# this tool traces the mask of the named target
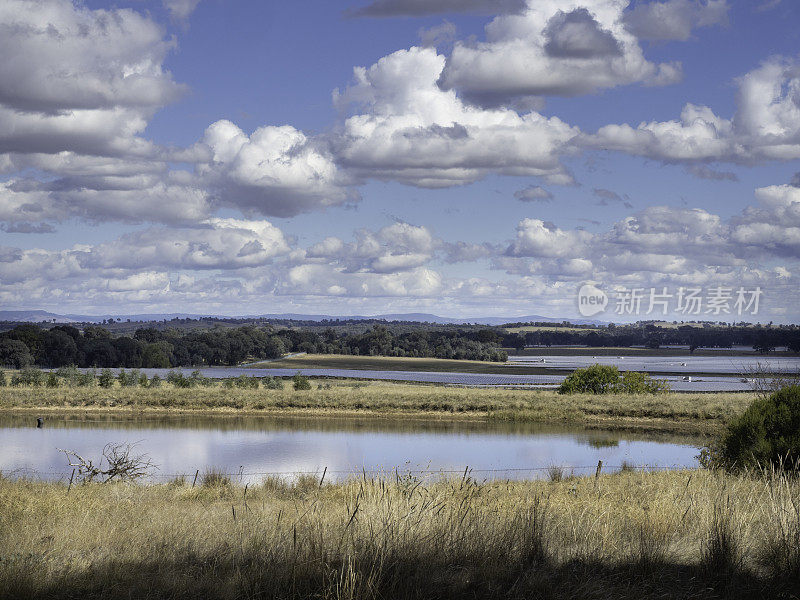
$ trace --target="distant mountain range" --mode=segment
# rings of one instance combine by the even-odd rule
[[[537,315],[528,315],[516,317],[497,317],[451,318],[425,313],[402,313],[367,316],[326,315],[289,313],[235,316],[236,317],[182,313],[167,313],[112,315],[92,315],[58,314],[40,310],[29,310],[25,311],[0,311],[0,321],[26,322],[85,323],[99,323],[111,318],[126,321],[159,321],[175,319],[228,318],[257,319],[255,318],[316,321],[331,320],[355,320],[378,319],[389,321],[427,322],[441,324],[462,324],[499,325],[511,322],[545,322],[560,323],[565,320],[575,324],[602,324],[602,321],[587,319],[570,319],[554,318]]]

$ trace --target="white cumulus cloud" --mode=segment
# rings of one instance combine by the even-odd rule
[[[646,60],[636,37],[623,25],[623,13],[629,0],[530,0],[523,13],[499,16],[486,26],[486,40],[478,43],[459,42],[455,45],[439,83],[446,89],[454,89],[474,101],[488,106],[512,102],[515,98],[535,96],[573,96],[634,83],[661,85],[673,83],[681,78],[681,69],[678,63],[654,63]]]
[[[547,118],[535,112],[521,114],[509,109],[483,109],[466,105],[453,90],[443,90],[436,84],[446,59],[434,49],[414,47],[385,56],[370,68],[355,68],[355,82],[335,99],[341,108],[354,108],[357,113],[346,119],[335,143],[336,156],[341,163],[359,176],[390,180],[425,187],[444,187],[472,182],[491,172],[552,178],[557,184],[571,179],[560,162],[561,155],[570,151],[568,144],[580,131],[555,117]]]
[[[686,41],[691,35],[692,29],[727,23],[729,7],[726,0],[668,0],[638,3],[629,11],[625,13],[624,22],[627,28],[640,39],[659,41],[672,40]]]
[[[249,136],[230,121],[221,120],[208,127],[202,143],[209,151],[209,160],[198,165],[199,175],[215,192],[220,202],[243,210],[273,216],[285,217],[355,200],[357,196],[345,186],[345,182],[336,165],[326,151],[300,131],[290,126],[265,126],[257,129]]]

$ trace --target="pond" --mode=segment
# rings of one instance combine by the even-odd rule
[[[463,473],[468,467],[475,479],[523,479],[547,476],[549,466],[563,466],[566,473],[592,474],[601,459],[605,470],[617,470],[623,463],[650,468],[695,468],[701,440],[694,438],[512,423],[370,419],[242,417],[192,417],[45,416],[44,427],[36,429],[36,416],[5,416],[0,416],[0,471],[6,476],[29,476],[42,479],[68,479],[72,470],[60,449],[72,450],[96,461],[107,443],[135,443],[136,454],[146,453],[157,468],[152,474],[151,481],[164,481],[182,474],[192,479],[196,473],[212,467],[233,475],[236,482],[255,484],[272,473],[289,479],[299,473],[321,474],[327,468],[326,479],[337,480],[362,474],[423,472],[432,476]]]

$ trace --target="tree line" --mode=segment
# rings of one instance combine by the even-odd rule
[[[0,364],[20,368],[34,364],[54,368],[70,365],[84,367],[167,368],[185,366],[210,366],[235,365],[243,362],[277,358],[286,353],[298,352],[376,356],[423,357],[505,362],[508,354],[499,347],[504,337],[491,330],[438,329],[434,330],[393,331],[382,325],[375,325],[369,330],[359,333],[337,332],[330,328],[319,331],[297,329],[249,326],[200,330],[160,330],[150,327],[139,328],[131,335],[114,335],[102,326],[92,325],[80,329],[70,325],[58,325],[46,329],[34,324],[22,324],[0,334]]]
[[[542,330],[516,333],[514,339],[504,338],[503,345],[510,348],[519,348],[527,346],[579,345],[591,347],[624,347],[643,346],[651,348],[673,345],[689,347],[690,351],[700,348],[730,348],[734,346],[751,347],[760,352],[767,353],[779,347],[786,347],[793,352],[800,352],[800,329],[796,326],[771,327],[763,326],[727,326],[697,327],[686,325],[670,328],[649,324],[645,325],[635,324],[599,327],[589,330]]]
[[[185,366],[236,365],[248,360],[272,359],[291,352],[377,356],[444,358],[503,362],[508,358],[504,348],[520,349],[529,346],[548,346],[571,345],[594,347],[615,347],[684,345],[692,352],[697,348],[725,348],[744,345],[766,354],[779,346],[800,353],[800,326],[773,327],[745,325],[666,328],[651,324],[611,325],[590,328],[509,332],[500,327],[421,325],[417,323],[375,323],[357,330],[354,323],[343,327],[252,325],[203,328],[165,328],[146,325],[125,333],[113,332],[104,326],[84,324],[79,328],[72,325],[54,325],[46,327],[25,322],[0,333],[0,365],[20,367],[35,365],[54,368],[70,365],[84,367],[167,368]]]

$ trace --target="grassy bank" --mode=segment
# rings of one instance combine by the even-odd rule
[[[86,387],[44,388],[21,387],[0,389],[0,412],[75,412],[97,411],[112,412],[188,412],[292,415],[367,416],[439,419],[492,419],[575,424],[603,427],[695,433],[710,433],[745,409],[754,397],[750,394],[710,393],[706,394],[608,395],[558,395],[555,391],[532,390],[452,388],[409,384],[334,382],[314,382],[309,391],[254,389],[212,387],[176,388],[166,384],[157,388]]]
[[[4,598],[378,598],[649,598],[794,597],[800,583],[800,486],[796,480],[743,478],[703,471],[648,474],[629,472],[593,478],[552,481],[476,483],[468,478],[428,483],[407,477],[385,481],[366,479],[321,486],[316,478],[305,477],[291,485],[274,479],[248,489],[231,485],[223,476],[209,477],[206,484],[177,481],[153,487],[122,484],[74,485],[0,480],[0,595]]]

